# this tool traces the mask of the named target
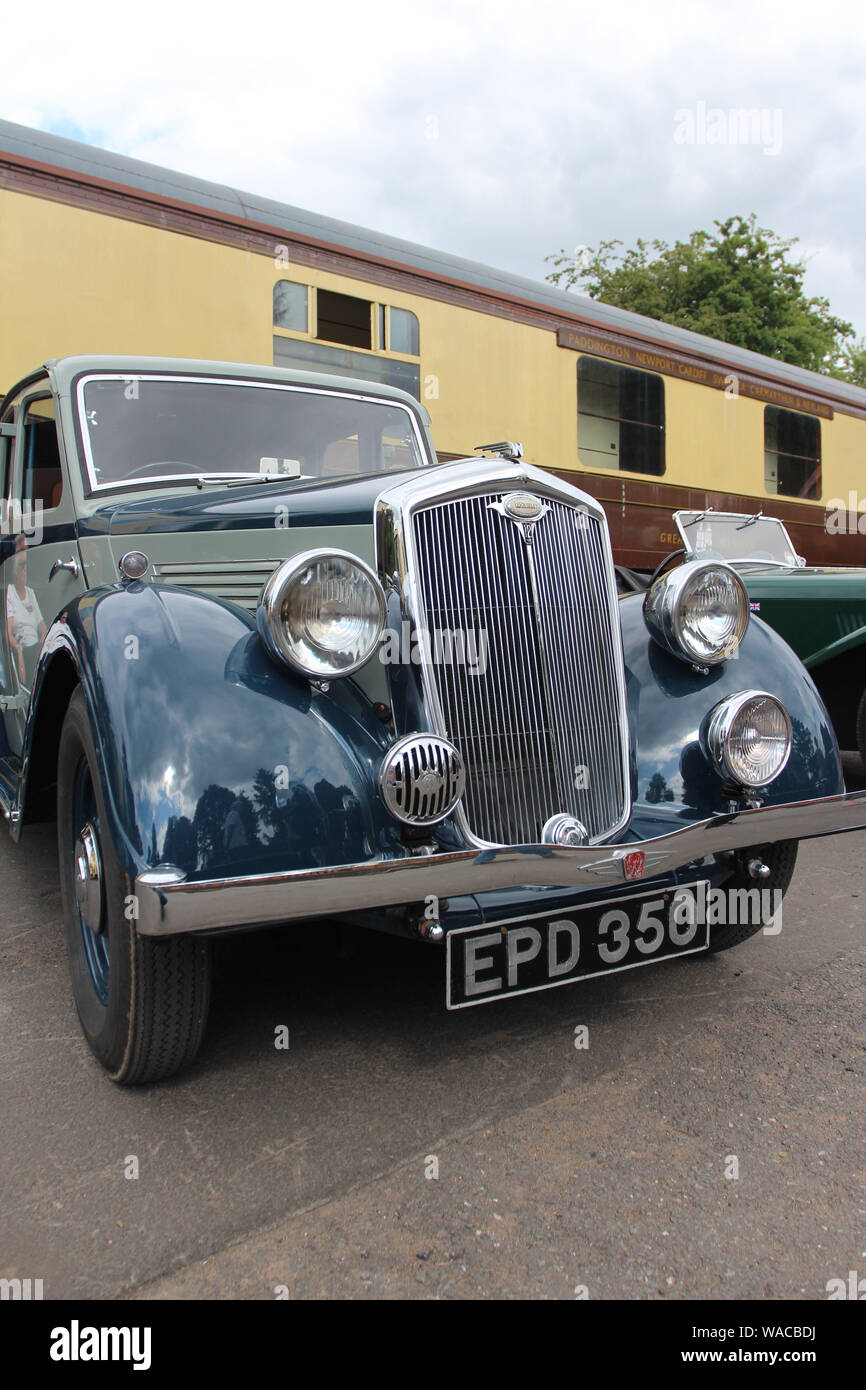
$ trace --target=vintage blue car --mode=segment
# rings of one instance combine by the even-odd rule
[[[63,913],[75,1003],[91,1050],[118,1083],[164,1078],[194,1058],[207,1023],[213,934],[325,917],[405,935],[441,948],[447,1007],[458,1009],[738,942],[768,922],[792,876],[798,839],[866,827],[866,796],[846,794],[834,732],[809,675],[784,641],[751,613],[742,579],[722,560],[693,561],[659,578],[646,593],[619,599],[604,512],[588,495],[523,460],[518,445],[490,445],[476,458],[437,464],[424,408],[408,394],[373,383],[248,365],[140,358],[70,357],[48,363],[9,391],[0,410],[3,623],[0,674],[0,803],[15,841],[28,821],[57,815]],[[729,915],[706,911],[708,896],[728,901]]]

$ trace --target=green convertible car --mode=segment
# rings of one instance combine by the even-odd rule
[[[810,566],[795,550],[784,524],[773,517],[718,512],[679,511],[674,516],[688,559],[723,559],[740,573],[748,589],[752,609],[787,641],[808,669],[828,709],[841,749],[857,749],[866,772],[866,569]]]

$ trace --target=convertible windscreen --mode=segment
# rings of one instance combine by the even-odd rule
[[[727,561],[797,567],[797,556],[784,525],[776,518],[720,513],[679,511],[676,517],[686,549],[700,559],[720,558]]]
[[[113,487],[195,477],[211,479],[274,476],[321,479],[417,468],[425,463],[409,411],[398,404],[368,401],[352,396],[243,381],[184,380],[156,377],[94,376],[79,382],[78,398],[87,466],[92,487]]]

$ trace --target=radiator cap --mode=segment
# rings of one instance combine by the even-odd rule
[[[566,846],[577,847],[585,844],[588,838],[588,830],[578,819],[566,813],[559,813],[549,818],[542,829],[542,843]]]

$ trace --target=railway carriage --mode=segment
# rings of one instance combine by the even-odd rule
[[[464,456],[503,433],[524,443],[526,458],[595,496],[605,508],[616,559],[624,565],[650,572],[677,541],[671,517],[679,509],[764,513],[783,519],[798,550],[812,564],[866,564],[866,511],[860,510],[866,442],[866,390],[445,253],[5,122],[0,122],[0,305],[4,330],[0,350],[0,390],[11,386],[24,362],[82,350],[223,359],[338,374],[406,389],[429,409],[441,460]]]

